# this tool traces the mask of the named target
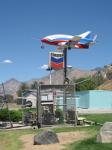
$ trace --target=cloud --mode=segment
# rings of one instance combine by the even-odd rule
[[[48,67],[48,65],[46,64],[43,65],[39,68],[43,69],[47,69]]]
[[[67,68],[72,68],[72,66],[71,65],[67,65]]]
[[[2,63],[5,64],[12,64],[13,63],[12,60],[6,59],[5,61],[4,59]]]

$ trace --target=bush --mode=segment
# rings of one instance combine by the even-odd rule
[[[22,120],[22,111],[20,110],[12,110],[10,111],[11,121],[16,122],[17,122]]]
[[[1,110],[0,111],[0,121],[9,121],[8,109],[3,109]]]
[[[55,117],[60,119],[58,121],[59,124],[64,123],[64,119],[63,112],[61,109],[57,109],[55,112]]]
[[[10,112],[11,121],[16,122],[20,121],[21,119],[22,121],[22,114],[21,110],[13,110],[4,109],[0,110],[0,121],[9,121],[9,114]]]
[[[55,117],[58,118],[62,117],[63,115],[63,113],[61,109],[56,109],[55,113]]]

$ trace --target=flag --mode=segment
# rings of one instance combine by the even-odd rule
[[[52,69],[57,70],[62,69],[64,66],[64,56],[63,52],[50,52],[49,59],[49,65]]]

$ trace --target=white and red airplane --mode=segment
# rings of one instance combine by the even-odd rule
[[[98,35],[94,35],[92,38],[91,33],[91,31],[87,31],[87,32],[77,35],[73,36],[72,35],[56,34],[48,36],[45,37],[41,39],[42,44],[41,48],[45,48],[44,47],[43,43],[51,45],[57,46],[58,51],[59,50],[63,50],[65,48],[70,49],[75,48],[82,49],[86,49],[90,47],[91,45],[95,44],[95,43],[97,36]]]

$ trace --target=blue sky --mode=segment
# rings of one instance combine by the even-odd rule
[[[21,81],[25,81],[29,80],[33,78],[39,78],[44,76],[49,73],[40,67],[48,63],[48,52],[56,49],[52,46],[47,46],[44,50],[40,48],[41,43],[40,43],[39,39],[45,36],[53,34],[69,34],[73,35],[82,33],[89,30],[98,35],[97,42],[94,46],[87,50],[72,50],[68,52],[68,64],[74,67],[86,70],[104,66],[104,65],[112,63],[112,28],[112,11],[111,7],[112,5],[112,1],[110,0],[93,0],[45,0],[0,0],[0,82],[3,82],[11,78],[15,78]],[[32,38],[36,36],[37,40]]]

